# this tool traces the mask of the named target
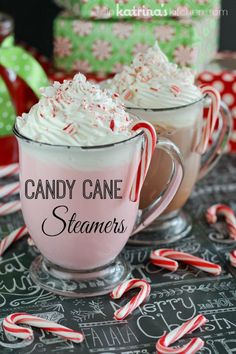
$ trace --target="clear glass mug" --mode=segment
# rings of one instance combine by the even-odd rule
[[[146,135],[143,131],[124,141],[108,145],[93,147],[79,147],[57,146],[33,141],[21,135],[15,126],[14,130],[19,146],[21,194],[21,199],[23,216],[30,235],[41,254],[33,262],[30,269],[31,278],[43,288],[58,294],[70,296],[92,296],[110,292],[114,287],[129,275],[129,269],[125,262],[122,258],[117,258],[131,234],[141,230],[158,216],[168,204],[175,194],[182,180],[183,170],[180,153],[177,147],[170,141],[160,138],[157,142],[157,149],[166,151],[169,155],[172,167],[170,179],[157,199],[143,211],[139,211],[139,198],[135,201],[131,200],[130,193],[135,180],[141,159],[145,158],[143,150]]]
[[[198,151],[198,147],[202,138],[202,134],[204,122],[203,117],[203,109],[211,104],[208,96],[204,96],[203,98],[188,105],[174,108],[164,109],[147,109],[126,107],[126,110],[140,119],[148,121],[154,126],[159,137],[165,137],[169,139],[178,146],[183,157],[184,169],[185,173],[181,186],[172,201],[161,216],[157,219],[143,232],[133,237],[129,240],[130,243],[144,245],[155,245],[174,242],[185,236],[191,231],[192,225],[190,216],[185,212],[182,209],[190,196],[196,182],[207,174],[214,166],[222,154],[229,138],[232,124],[232,118],[226,105],[224,105],[222,101],[220,105],[218,130],[212,144],[203,156]],[[149,170],[146,178],[144,182],[140,198],[140,208],[146,208],[157,197],[168,179],[169,172],[171,167],[166,155],[163,151],[155,151],[153,155]]]

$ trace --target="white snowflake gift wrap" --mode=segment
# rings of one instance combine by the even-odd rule
[[[153,19],[149,21],[137,21],[139,20],[128,21],[96,20],[97,21],[84,20],[64,13],[58,16],[54,22],[54,63],[57,68],[68,72],[75,71],[80,71],[86,73],[98,73],[109,74],[119,72],[123,65],[129,65],[134,55],[138,52],[145,52],[149,46],[152,46],[157,39],[161,48],[171,60],[182,66],[187,66],[192,68],[199,72],[203,69],[205,65],[211,61],[217,51],[218,43],[218,35],[219,19],[216,17],[188,18],[176,20],[177,19],[163,18]]]

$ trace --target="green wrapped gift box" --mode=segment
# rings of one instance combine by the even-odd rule
[[[150,17],[169,16],[167,17],[180,16],[205,16],[215,14],[215,15],[219,14],[219,10],[220,0],[54,0],[58,5],[70,11],[72,14],[77,15],[85,19],[103,19],[107,18],[120,19]]]
[[[218,18],[212,17],[205,18],[176,20],[163,18],[146,22],[138,21],[114,21],[108,20],[86,21],[79,18],[72,17],[67,14],[61,14],[54,20],[54,63],[57,68],[68,72],[73,71],[80,71],[86,73],[96,73],[107,74],[119,72],[123,65],[129,65],[134,55],[138,52],[144,52],[157,41],[162,49],[171,60],[182,66],[187,66],[193,68],[198,72],[202,70],[206,64],[210,62],[216,53],[218,44],[218,32],[219,22]]]

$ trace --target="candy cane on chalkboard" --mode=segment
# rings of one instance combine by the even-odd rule
[[[0,166],[0,178],[7,177],[11,176],[18,173],[19,171],[19,164],[17,163],[13,163],[15,164],[4,165],[6,166]]]
[[[235,267],[236,269],[236,250],[235,250],[231,251],[231,252],[229,256],[231,266]]]
[[[20,210],[21,210],[21,202],[18,200],[14,201],[12,201],[5,203],[0,203],[0,216],[3,216],[11,214],[16,212]]]
[[[5,332],[14,336],[18,338],[25,339],[30,339],[33,337],[33,333],[32,329],[20,326],[18,324],[24,324],[43,329],[44,330],[55,334],[61,337],[72,341],[76,343],[80,343],[85,339],[82,333],[73,330],[69,328],[56,323],[56,322],[49,321],[36,316],[31,315],[26,313],[12,313],[3,320],[3,327]]]
[[[181,261],[208,273],[215,275],[219,275],[222,271],[221,266],[205,260],[199,257],[194,256],[188,253],[177,251],[173,249],[157,249],[159,250],[152,251],[150,257],[150,261],[155,265],[167,269],[171,271],[176,271],[178,268],[178,262],[176,261]]]
[[[228,206],[224,204],[216,204],[211,206],[211,207],[207,209],[206,216],[207,222],[210,224],[214,224],[218,221],[218,216],[220,215],[224,216],[226,223],[229,235],[231,239],[236,241],[236,219],[234,211]]]
[[[205,324],[207,320],[203,315],[199,315],[194,318],[184,323],[170,332],[166,334],[166,333],[161,337],[159,339],[156,344],[156,349],[158,354],[164,354],[168,353],[179,354],[193,354],[198,352],[204,345],[204,341],[199,338],[194,338],[190,340],[187,344],[181,347],[170,348],[169,346],[185,336],[187,334],[189,334]]]
[[[14,182],[12,183],[6,184],[2,186],[0,186],[0,198],[4,198],[15,194],[19,193],[20,187],[20,186],[19,182]]]
[[[114,299],[119,299],[126,292],[131,289],[137,288],[141,288],[140,289],[139,293],[135,296],[124,306],[117,310],[114,314],[114,318],[117,320],[122,320],[124,319],[132,312],[142,303],[147,299],[150,293],[151,289],[150,283],[149,285],[146,280],[138,279],[131,279],[119,285],[112,291],[111,296]]]
[[[28,233],[26,226],[23,226],[13,231],[8,235],[1,240],[0,243],[0,256],[2,256],[7,249],[14,243],[20,239]]]

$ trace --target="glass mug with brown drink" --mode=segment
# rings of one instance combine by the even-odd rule
[[[129,113],[135,115],[140,119],[148,121],[154,125],[158,136],[167,137],[178,146],[183,156],[185,173],[181,186],[166,210],[143,232],[132,237],[129,242],[137,244],[155,244],[173,242],[187,235],[191,229],[191,217],[182,208],[190,196],[196,182],[210,171],[222,154],[229,138],[231,125],[231,116],[226,106],[221,102],[219,93],[212,87],[197,87],[194,83],[194,76],[188,68],[180,69],[175,64],[171,64],[156,44],[154,47],[149,49],[146,54],[140,54],[135,57],[130,67],[126,67],[121,73],[116,75],[110,84],[112,88],[119,93]],[[171,174],[171,166],[165,153],[155,151],[152,160],[150,168],[142,189],[140,201],[141,208],[146,208],[158,195]],[[219,116],[218,132],[213,131]],[[204,109],[208,109],[208,118],[204,120]],[[208,147],[209,140],[215,136],[211,145]],[[158,176],[155,170],[159,171]]]

